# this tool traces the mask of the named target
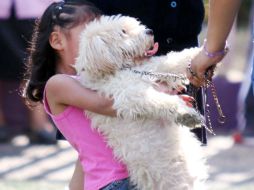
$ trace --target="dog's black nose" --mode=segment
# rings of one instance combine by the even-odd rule
[[[146,29],[146,34],[151,35],[153,35],[153,30],[151,29]]]

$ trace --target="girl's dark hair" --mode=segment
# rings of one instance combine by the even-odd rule
[[[53,48],[50,46],[49,41],[50,34],[52,33],[54,26],[58,26],[64,29],[69,29],[74,27],[82,23],[91,21],[101,15],[101,11],[99,10],[89,2],[82,0],[66,0],[64,3],[64,1],[52,3],[45,11],[41,18],[35,22],[35,26],[31,42],[30,48],[28,49],[29,55],[26,62],[27,70],[25,76],[26,84],[24,88],[23,93],[24,98],[33,102],[37,102],[42,101],[43,97],[43,93],[47,80],[56,73],[56,67],[57,55]]]

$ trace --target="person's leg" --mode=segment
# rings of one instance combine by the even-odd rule
[[[6,141],[10,140],[10,132],[7,126],[7,125],[4,112],[3,108],[4,94],[4,82],[2,81],[0,81],[0,142],[8,142]]]
[[[76,162],[74,172],[72,176],[71,180],[69,184],[69,190],[84,190],[84,175],[82,167],[79,158]]]
[[[248,105],[247,102],[250,93],[253,93],[254,96],[254,82],[253,84],[254,78],[254,74],[253,70],[254,66],[253,51],[253,43],[251,43],[249,47],[250,49],[248,60],[247,68],[246,68],[244,80],[243,80],[238,94],[237,105],[238,110],[237,111],[237,126],[236,131],[233,135],[234,142],[237,143],[242,143],[243,141],[243,133],[247,131],[245,129],[248,124],[247,123],[248,119],[247,116],[251,114],[247,112]],[[252,42],[254,42],[254,27],[252,30]],[[253,13],[253,17],[254,15],[254,5],[252,9]]]
[[[251,15],[250,18],[251,16],[252,30],[252,40],[251,38],[252,44],[251,49],[252,55],[252,59],[251,57],[252,61],[252,86],[253,96],[254,94],[254,3],[252,3],[252,7],[250,15]]]
[[[252,71],[252,91],[254,96],[254,55],[252,59],[253,61],[252,62],[253,66]],[[253,49],[253,51],[254,51],[254,50]]]
[[[251,56],[252,62],[252,79],[251,77],[252,81],[251,79],[252,84],[252,88],[253,94],[254,96],[254,19],[253,17],[253,21],[252,36],[252,43],[253,41],[252,45],[251,49],[252,48],[251,52],[252,50],[252,58]],[[254,9],[253,7],[253,11],[254,13]],[[254,14],[253,12],[253,16],[254,18]],[[254,8],[254,5],[253,6]]]
[[[196,102],[197,103],[193,106],[203,115],[204,115],[204,102],[203,104],[205,94],[203,94],[202,89],[199,89],[193,86],[194,85],[189,85],[188,87],[187,94],[195,98]],[[207,138],[205,125],[200,128],[192,129],[191,131],[196,135],[197,139],[201,142],[203,146],[207,145]]]
[[[31,143],[48,144],[54,144],[57,142],[56,139],[56,130],[53,125],[53,124],[49,119],[49,118],[43,108],[43,105],[41,104],[36,105],[36,106],[29,110],[30,126],[30,133],[29,135]]]
[[[0,127],[4,125],[5,125],[6,121],[5,120],[3,108],[3,93],[4,95],[3,91],[4,91],[3,85],[3,81],[0,81]]]
[[[251,73],[252,65],[252,61],[251,59],[248,63],[245,73],[245,76],[242,82],[238,93],[237,102],[237,131],[241,133],[244,131],[246,124],[246,100],[251,87]]]

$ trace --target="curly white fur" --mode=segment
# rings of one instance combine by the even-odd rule
[[[108,145],[113,148],[115,156],[126,164],[129,172],[132,183],[136,184],[138,189],[143,190],[204,190],[203,181],[206,176],[206,169],[200,144],[188,127],[199,126],[202,119],[196,111],[185,104],[182,99],[175,95],[169,95],[158,91],[154,89],[155,82],[148,79],[145,79],[129,70],[122,70],[123,68],[130,67],[140,71],[147,71],[167,73],[184,74],[186,70],[188,60],[194,56],[201,50],[197,49],[187,49],[181,52],[171,52],[164,56],[156,56],[149,58],[144,56],[145,52],[151,48],[154,44],[153,36],[147,33],[146,27],[133,18],[119,15],[117,16],[103,16],[98,20],[89,23],[84,31],[81,35],[80,52],[76,62],[76,69],[81,78],[82,84],[90,88],[95,90],[108,97],[112,96],[114,100],[114,107],[117,112],[117,117],[109,117],[89,112],[85,112],[92,119],[92,126],[104,134],[107,139]],[[180,80],[173,80],[168,83],[172,88],[180,84]],[[193,126],[182,127],[188,125],[188,123]]]

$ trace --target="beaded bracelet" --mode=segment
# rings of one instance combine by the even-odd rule
[[[223,50],[215,52],[212,52],[212,53],[207,50],[207,41],[205,38],[204,42],[204,46],[203,47],[205,55],[209,57],[209,58],[213,58],[218,56],[222,56],[226,55],[229,50],[229,46],[226,40],[226,44]]]

